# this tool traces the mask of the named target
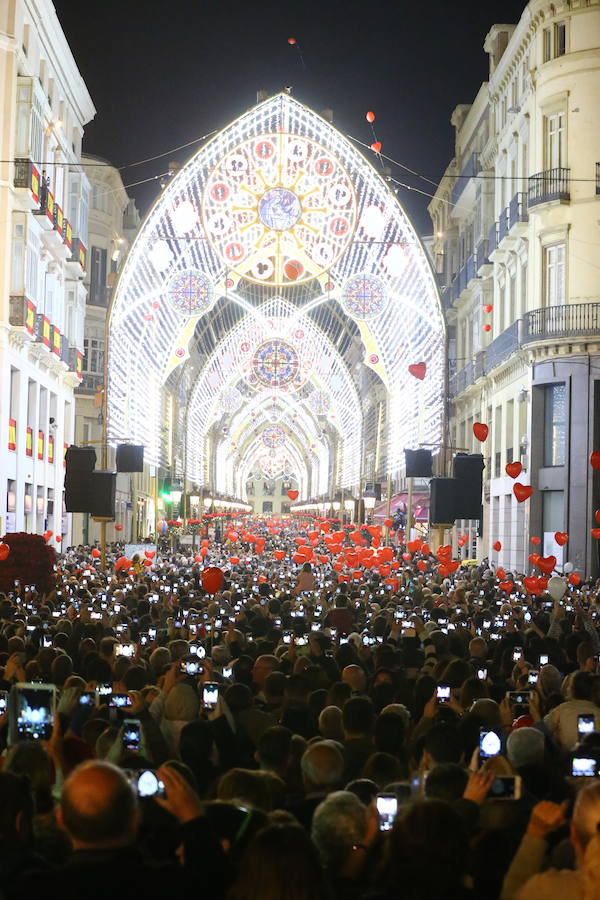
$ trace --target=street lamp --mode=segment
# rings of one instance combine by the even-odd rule
[[[351,498],[344,500],[344,507],[345,513],[348,513],[348,519],[350,523],[351,521],[355,506],[355,501]],[[344,519],[343,524],[346,524],[346,515],[344,515]]]

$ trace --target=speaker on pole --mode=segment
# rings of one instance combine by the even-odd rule
[[[453,465],[453,474],[458,483],[456,492],[455,505],[455,518],[475,520],[481,518],[483,477],[484,462],[482,454],[471,454],[457,453],[454,458]]]
[[[430,508],[429,519],[431,525],[435,525],[452,524],[456,517],[454,512],[457,481],[453,478],[433,477],[430,482]]]
[[[103,470],[99,470],[91,473],[91,501],[89,511],[93,516],[107,518],[115,518],[116,486],[116,472]]]
[[[69,471],[65,477],[65,505],[66,511],[70,513],[79,512],[90,512],[92,501],[92,478],[93,472],[82,470]]]
[[[433,474],[432,467],[432,451],[425,449],[416,449],[418,450],[404,449],[405,459],[406,477],[431,478]]]
[[[96,463],[96,450],[92,447],[79,447],[75,445],[70,445],[67,449],[65,456],[66,468],[66,474],[76,471],[82,471],[89,472],[93,471]]]
[[[143,472],[144,464],[144,449],[143,445],[118,444],[116,450],[116,468],[117,472]]]

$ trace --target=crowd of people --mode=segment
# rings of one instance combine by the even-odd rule
[[[0,897],[15,900],[29,896],[95,898],[136,893],[145,900],[190,892],[220,900],[432,900],[446,898],[591,900],[600,897],[600,711],[598,582],[566,583],[563,598],[527,592],[521,573],[496,573],[487,563],[460,565],[445,578],[438,556],[393,546],[394,579],[386,578],[376,565],[341,581],[321,532],[309,563],[292,561],[305,527],[293,519],[275,529],[257,521],[252,525],[260,545],[213,539],[201,558],[171,548],[121,566],[122,547],[112,546],[105,572],[91,547],[70,547],[58,559],[55,589],[45,594],[22,582],[0,597]],[[202,588],[205,567],[221,567],[225,578],[216,593]]]

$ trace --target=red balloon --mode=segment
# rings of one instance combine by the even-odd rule
[[[475,422],[472,427],[473,433],[477,440],[481,442],[485,441],[487,439],[489,432],[489,428],[485,423]]]
[[[235,556],[231,556],[233,557],[230,557],[230,564],[234,566],[238,565],[240,561],[240,558]]]
[[[483,327],[484,332],[490,332],[491,330],[491,325],[488,323],[486,323]]]
[[[386,518],[384,521],[384,526],[389,529],[390,528],[391,528],[393,524],[393,520],[389,518]]]
[[[8,544],[1,543],[0,546],[0,561],[1,561],[5,560],[8,556],[10,552],[10,548]]]
[[[417,563],[417,567],[421,572],[425,572],[425,571],[427,567],[427,562],[424,560],[419,560]]]
[[[292,558],[294,562],[298,565],[304,564],[307,560],[304,554],[299,553],[295,553]]]
[[[63,542],[62,541],[62,536],[60,535],[56,535],[55,537],[55,541],[59,543]]]
[[[567,533],[561,532],[556,532],[554,536],[556,543],[560,546],[565,546],[568,541],[569,537]]]
[[[594,539],[600,539],[600,528],[595,528],[591,529],[591,534]]]
[[[202,547],[199,552],[200,552],[200,556],[203,558],[207,556],[208,554],[208,548],[204,547]]]
[[[147,567],[151,567],[152,565],[152,560],[150,559],[145,559],[143,563],[144,566]]]
[[[297,41],[295,38],[291,37],[290,36],[287,40],[289,45],[296,45]]]
[[[363,572],[359,570],[355,570],[354,572],[353,570],[352,576],[354,580],[359,581],[363,579],[364,578],[364,574]]]
[[[520,461],[515,461],[506,464],[505,469],[506,473],[513,479],[517,477],[521,474],[522,470],[522,465]]]
[[[380,153],[382,148],[382,144],[380,141],[376,141],[371,144],[371,148],[374,152],[379,153]]]
[[[537,565],[538,562],[540,558],[540,554],[536,553],[531,553],[528,558],[532,565]]]
[[[595,515],[596,522],[600,524],[600,509],[598,510],[596,510]]]
[[[123,526],[119,524],[118,524],[113,527],[115,527],[115,531],[119,531],[123,530]]]
[[[281,561],[285,558],[286,553],[282,550],[274,550],[273,554],[276,560]]]
[[[508,594],[512,593],[513,587],[513,582],[509,581],[503,581],[498,584],[498,589]]]
[[[411,560],[411,553],[407,552],[403,552],[405,553],[402,553],[402,559],[407,562]]]
[[[53,531],[49,530],[47,530],[43,535],[44,541],[48,542],[53,535]]]
[[[97,548],[93,548],[91,552],[91,556],[95,559],[97,559],[101,557],[101,551]]]
[[[596,470],[600,470],[600,451],[593,451],[590,456],[590,463],[592,467]]]
[[[518,502],[520,503],[530,498],[533,493],[533,487],[530,485],[524,485],[518,482],[513,486],[513,492]]]
[[[551,556],[547,557],[540,557],[537,563],[537,567],[546,575],[550,575],[555,568],[556,568],[557,560],[555,556]]]
[[[504,580],[506,575],[505,571],[503,568],[499,567],[496,571],[496,578],[500,581]]]
[[[414,377],[419,380],[425,379],[427,367],[425,362],[421,361],[420,363],[414,364],[408,366],[408,370],[410,374]]]
[[[581,580],[581,576],[577,573],[570,573],[568,577],[568,579],[571,585],[576,586],[580,584]]]
[[[156,553],[156,551],[145,551],[145,554],[146,558],[151,560],[155,557]]]
[[[239,536],[237,532],[233,530],[230,530],[227,534],[228,539],[232,542],[236,542],[237,541]]]
[[[499,551],[502,549],[502,545],[500,541],[495,541],[493,545],[493,549],[497,551]]]
[[[298,500],[297,499],[299,495],[299,494],[298,490],[293,490],[291,489],[287,491],[288,498],[292,501]]]
[[[222,588],[224,581],[224,573],[219,567],[208,567],[203,569],[201,575],[201,583],[204,590],[210,594],[215,594]]]
[[[365,117],[368,123],[371,124],[375,121],[375,115],[373,111],[367,111],[366,115]]]
[[[209,542],[208,539],[202,539],[201,542],[200,546],[203,547],[207,547],[209,546]]]
[[[484,307],[483,306],[485,312],[489,314],[490,313],[493,311],[493,305],[491,304],[485,304]]]
[[[318,558],[320,563],[324,565],[328,563],[329,561],[329,557],[325,555],[319,555]]]
[[[533,536],[532,538],[531,536],[531,543],[532,543],[537,546],[538,545],[541,543],[541,538],[537,536]]]

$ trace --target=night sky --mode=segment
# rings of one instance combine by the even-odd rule
[[[373,139],[364,115],[368,109],[376,112],[375,127],[385,153],[430,179],[438,180],[453,153],[453,136],[449,118],[456,104],[472,101],[482,80],[487,78],[488,58],[483,49],[484,36],[495,22],[518,22],[526,0],[430,0],[426,3],[403,0],[205,0],[107,0],[94,4],[54,0],[58,16],[97,110],[96,119],[85,128],[84,149],[122,166],[169,150],[226,125],[254,103],[259,88],[271,94],[290,84],[295,97],[318,111],[332,107],[337,128],[369,144]],[[125,185],[166,171],[169,159],[187,160],[195,146],[122,172]],[[428,198],[402,188],[399,197],[421,233],[429,233]],[[129,188],[143,214],[157,194],[157,181]],[[393,168],[395,178],[431,193],[433,185]],[[288,37],[295,37],[302,52],[287,43]]]

